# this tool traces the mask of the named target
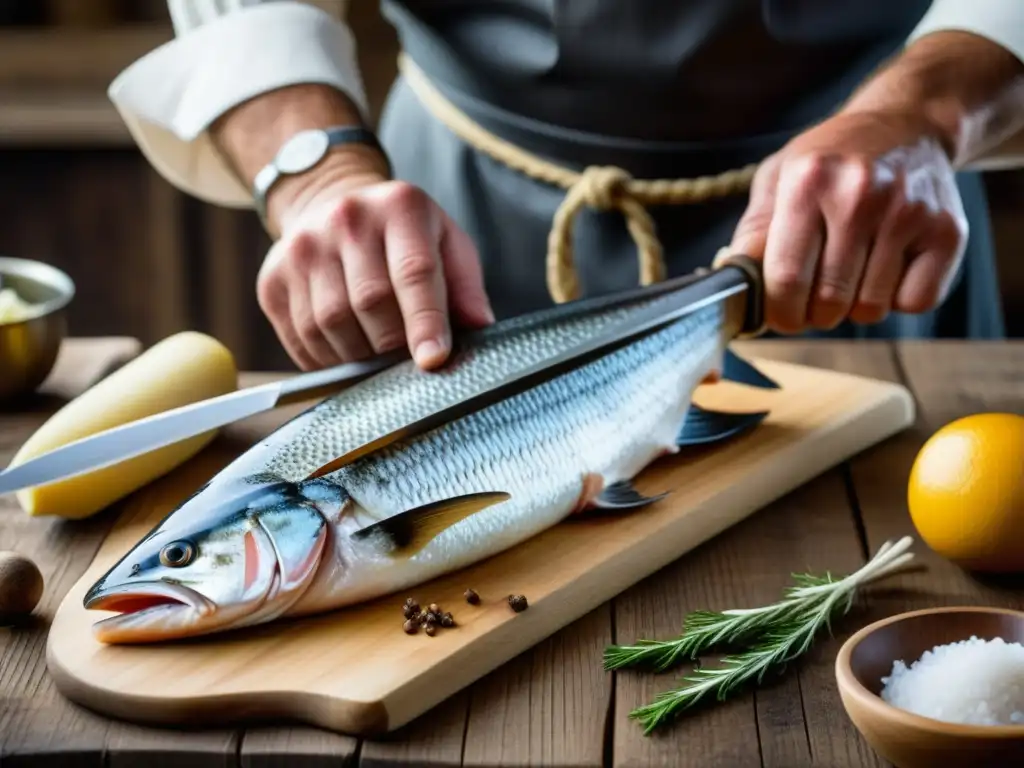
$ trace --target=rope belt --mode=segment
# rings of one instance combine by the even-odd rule
[[[617,209],[623,214],[629,232],[638,250],[640,283],[646,285],[663,280],[666,272],[662,246],[646,206],[692,204],[748,191],[757,167],[756,163],[716,175],[685,179],[636,180],[626,170],[613,166],[589,166],[581,173],[556,165],[494,135],[473,121],[440,93],[411,59],[402,52],[398,58],[398,69],[426,108],[462,140],[499,162],[533,179],[566,189],[567,193],[554,215],[548,242],[546,272],[548,290],[556,304],[579,298],[579,283],[573,256],[573,226],[576,216],[584,205],[602,211]]]

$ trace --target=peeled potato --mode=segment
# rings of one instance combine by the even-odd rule
[[[10,463],[15,466],[46,452],[95,433],[164,411],[234,391],[237,387],[237,368],[231,352],[215,339],[197,332],[183,332],[163,340],[64,406],[30,437]],[[212,441],[219,430],[214,430],[93,472],[18,492],[17,497],[24,511],[33,516],[56,516],[71,519],[86,518],[98,512],[190,459]]]

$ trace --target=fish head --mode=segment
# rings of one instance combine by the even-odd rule
[[[95,638],[104,643],[144,643],[196,636],[271,621],[297,601],[315,577],[329,530],[320,506],[325,500],[303,494],[300,486],[278,482],[228,489],[206,487],[169,515],[90,588],[83,601],[86,609],[116,613],[94,625]]]

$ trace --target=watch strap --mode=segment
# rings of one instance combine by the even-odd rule
[[[351,125],[306,130],[292,137],[283,145],[274,159],[258,172],[254,179],[252,192],[257,213],[266,228],[266,199],[271,189],[281,178],[306,172],[313,169],[328,155],[331,148],[347,144],[363,144],[371,146],[376,149],[383,155],[388,166],[388,175],[392,174],[392,166],[387,155],[374,132],[363,126]],[[279,165],[281,154],[295,138],[307,133],[323,135],[325,142],[322,151],[315,161],[301,168],[294,170],[282,170]]]

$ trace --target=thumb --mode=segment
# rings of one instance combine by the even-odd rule
[[[485,289],[482,270],[477,250],[470,237],[452,220],[446,215],[440,247],[451,313],[462,325],[473,328],[485,326],[494,322],[495,318]]]
[[[752,182],[748,204],[734,231],[729,250],[734,253],[740,253],[758,261],[763,260],[767,244],[768,232],[775,206],[775,191],[778,178],[778,167],[773,157],[759,167]]]

